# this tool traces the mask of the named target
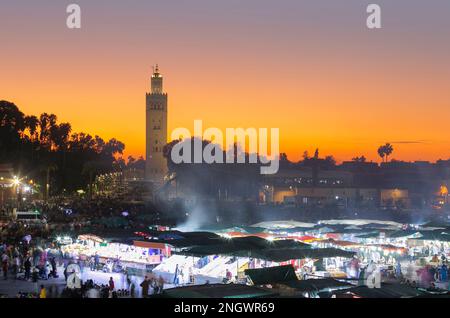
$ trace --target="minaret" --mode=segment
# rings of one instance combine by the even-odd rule
[[[167,172],[167,164],[166,160],[163,156],[163,148],[167,142],[167,94],[163,92],[163,78],[159,71],[158,65],[155,66],[151,78],[151,92],[146,94],[146,157],[145,180],[152,181],[157,184],[162,184],[162,183]]]

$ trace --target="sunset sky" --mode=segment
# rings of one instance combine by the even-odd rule
[[[169,95],[169,132],[176,127],[186,127],[192,130],[194,119],[202,119],[205,127],[256,127],[280,127],[280,150],[293,160],[300,159],[304,149],[312,153],[319,147],[321,155],[334,155],[339,162],[363,154],[368,158],[379,161],[377,146],[390,141],[395,149],[392,158],[404,160],[431,160],[450,159],[450,1],[446,0],[370,0],[269,0],[139,0],[120,1],[114,0],[62,0],[18,1],[0,0],[0,98],[13,102],[26,114],[55,113],[61,121],[69,121],[75,131],[82,131],[108,138],[115,137],[126,144],[126,155],[145,155],[145,93],[150,90],[151,66],[157,62],[164,77],[164,89]],[[382,8],[382,30],[369,30],[366,26],[366,8],[369,3],[378,3]],[[66,27],[66,6],[71,3],[80,4],[82,11],[82,29],[72,31]]]

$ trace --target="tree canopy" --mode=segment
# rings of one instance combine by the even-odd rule
[[[114,170],[115,166],[124,152],[125,144],[113,138],[107,141],[98,136],[93,136],[83,132],[73,132],[70,123],[59,123],[56,115],[43,112],[40,116],[25,115],[14,103],[2,100],[0,104],[0,163],[11,163],[21,177],[25,176],[41,184],[46,183],[47,174],[50,174],[50,183],[53,194],[65,191],[73,191],[85,187],[94,175]]]

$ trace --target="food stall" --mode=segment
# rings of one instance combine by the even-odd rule
[[[94,256],[98,254],[99,263],[104,264],[103,271],[111,271],[134,270],[144,271],[149,270],[162,262],[166,258],[171,256],[171,249],[169,245],[162,243],[139,241],[126,242],[116,241],[108,241],[96,235],[87,234],[79,236],[75,243],[62,246],[61,249],[64,255],[89,263],[93,261]]]

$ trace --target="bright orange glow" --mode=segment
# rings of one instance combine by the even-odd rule
[[[280,152],[286,152],[290,160],[299,160],[306,149],[311,156],[318,147],[321,156],[334,155],[338,162],[363,155],[369,160],[381,161],[377,153],[378,146],[387,142],[393,145],[395,152],[388,158],[407,161],[449,159],[450,137],[448,129],[450,90],[448,2],[444,1],[431,7],[425,2],[405,11],[404,3],[396,2],[390,5],[385,28],[370,33],[365,26],[364,8],[352,2],[317,4],[313,1],[287,1],[282,3],[267,1],[246,1],[237,7],[228,1],[179,2],[175,5],[168,1],[135,1],[132,6],[122,1],[99,2],[82,1],[83,21],[81,30],[68,30],[65,25],[65,4],[39,6],[10,1],[2,7],[0,14],[1,63],[0,98],[14,102],[25,114],[55,113],[62,122],[70,122],[74,130],[99,135],[105,139],[114,137],[126,143],[126,155],[140,156],[145,154],[145,94],[150,88],[151,65],[158,63],[164,79],[164,89],[169,95],[169,134],[175,127],[185,127],[191,130],[195,119],[203,120],[204,127],[280,128]],[[421,11],[429,14],[420,19],[413,14]]]
[[[194,119],[203,119],[204,128],[217,127],[224,130],[228,127],[280,127],[280,152],[286,152],[290,160],[299,160],[306,149],[311,154],[319,147],[321,155],[334,155],[338,161],[348,160],[355,156],[364,155],[370,160],[380,161],[376,151],[378,146],[388,141],[393,143],[394,153],[390,158],[402,160],[430,160],[445,159],[449,157],[450,142],[442,132],[450,115],[450,108],[444,106],[450,95],[441,91],[439,85],[422,86],[422,91],[411,97],[410,90],[400,84],[401,78],[392,79],[384,84],[379,94],[374,97],[369,87],[381,86],[369,79],[347,73],[347,82],[340,82],[339,74],[329,75],[327,84],[303,70],[305,83],[299,83],[293,79],[287,79],[270,91],[261,90],[265,80],[259,72],[249,72],[245,78],[234,78],[223,69],[201,71],[196,82],[189,82],[190,71],[177,69],[176,65],[167,65],[164,71],[165,89],[169,94],[169,132],[177,127],[186,127],[192,131]],[[74,130],[97,134],[105,138],[115,137],[126,143],[126,154],[137,156],[145,154],[145,92],[149,90],[148,84],[150,73],[146,63],[137,63],[129,69],[110,70],[104,73],[78,72],[63,72],[63,60],[60,65],[53,70],[42,73],[35,69],[40,67],[30,63],[19,70],[3,72],[0,82],[4,98],[13,101],[27,114],[38,114],[43,111],[55,113],[61,121],[71,121]],[[433,103],[437,111],[430,111],[424,105]],[[33,74],[41,73],[39,80],[28,73],[31,68]],[[304,87],[303,92],[298,92],[297,87]],[[350,97],[346,95],[354,90]]]

